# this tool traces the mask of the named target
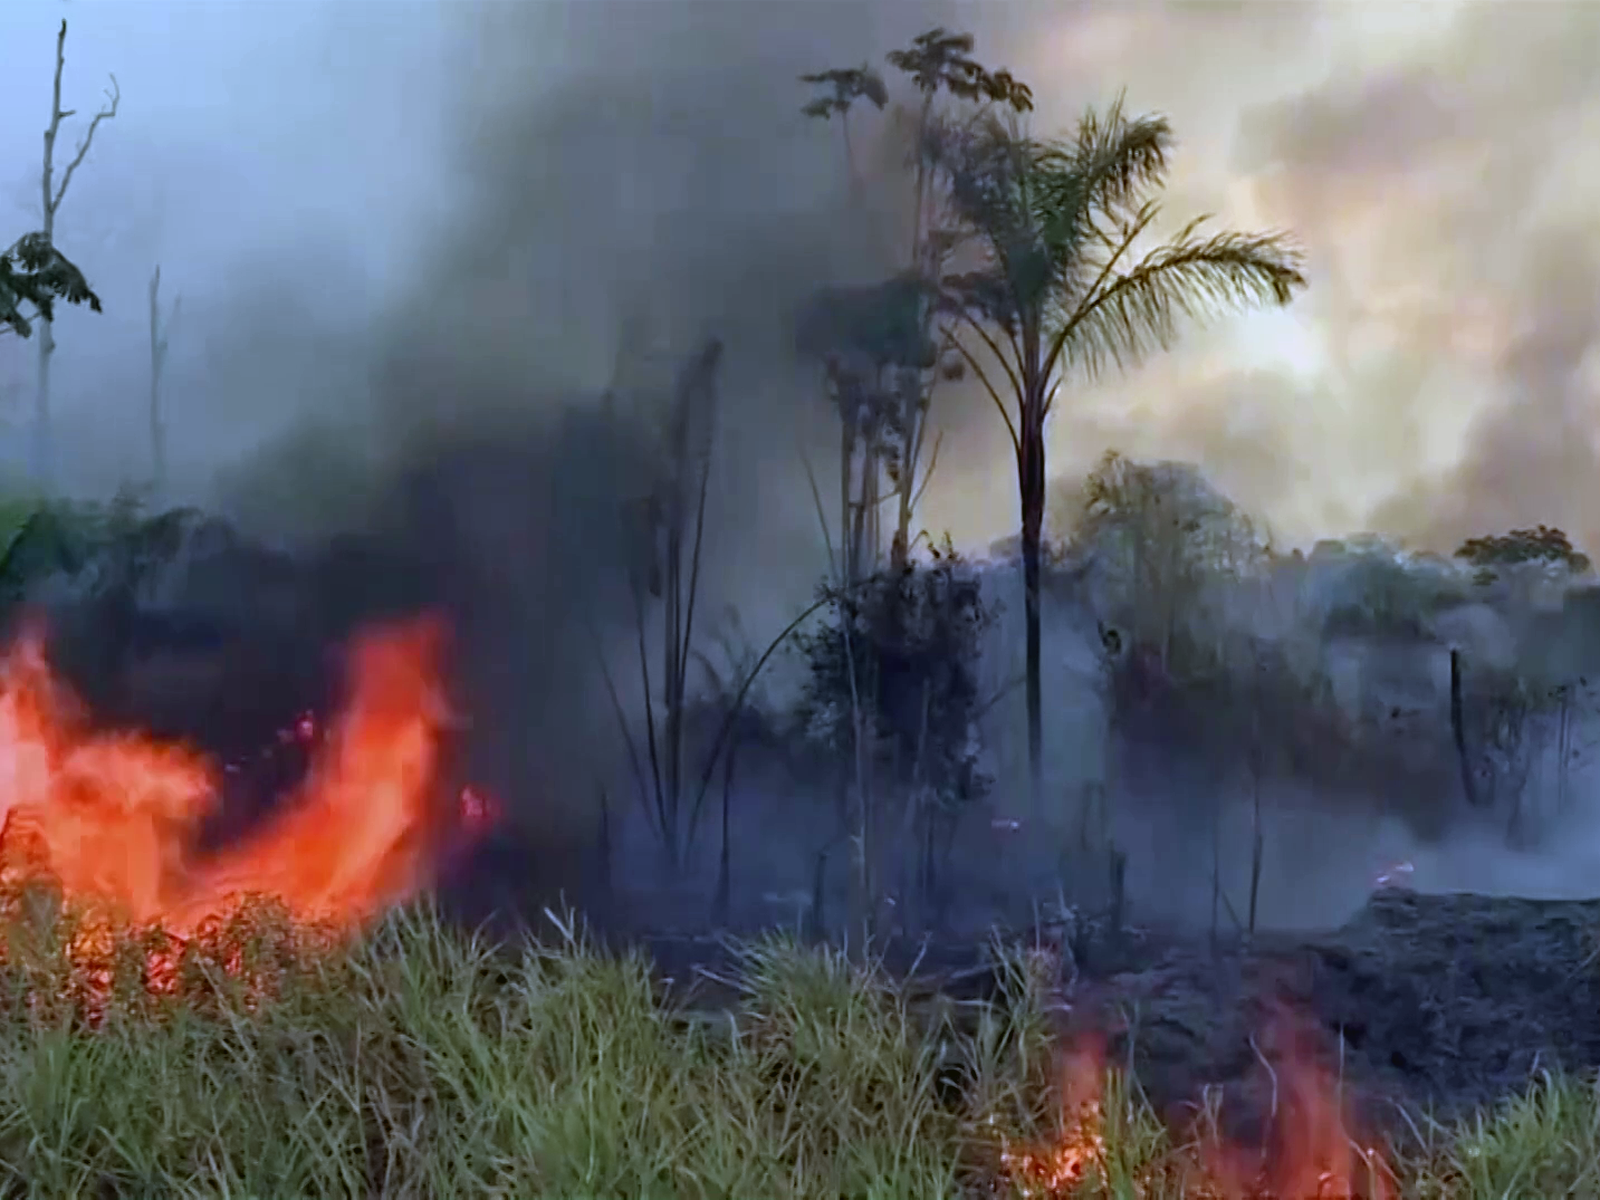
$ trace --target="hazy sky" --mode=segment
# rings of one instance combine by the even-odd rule
[[[223,319],[260,286],[291,280],[295,301],[318,316],[360,327],[405,274],[426,216],[446,202],[451,177],[439,167],[445,98],[470,43],[451,40],[462,31],[434,4],[127,0],[13,0],[0,6],[0,34],[9,67],[0,80],[0,204],[7,228],[33,227],[38,220],[41,134],[48,120],[55,30],[64,16],[69,22],[63,104],[80,112],[63,130],[56,156],[71,155],[114,72],[123,93],[117,118],[101,125],[89,158],[75,176],[58,218],[57,240],[90,274],[107,307],[104,317],[71,316],[64,324],[55,365],[63,409],[137,422],[147,362],[146,288],[151,269],[160,262],[167,298],[182,294],[184,309],[172,341],[172,369],[180,389],[219,339],[245,335]],[[295,408],[292,398],[251,406],[188,394],[174,417],[185,445],[237,443],[279,420],[272,407]],[[7,342],[0,379],[32,379],[31,352]],[[115,470],[99,445],[98,470]],[[126,448],[138,470],[143,444]]]
[[[766,104],[789,111],[792,71],[757,72],[767,57],[822,66],[874,58],[935,21],[974,29],[985,61],[1013,66],[1039,93],[1038,127],[1066,128],[1081,108],[1126,87],[1130,106],[1167,112],[1182,143],[1168,206],[1175,219],[1210,210],[1230,224],[1289,228],[1306,245],[1312,289],[1290,314],[1240,318],[1120,381],[1068,392],[1053,432],[1053,465],[1068,471],[1115,445],[1136,454],[1195,458],[1232,494],[1295,539],[1373,526],[1445,544],[1466,533],[1545,519],[1600,542],[1600,463],[1595,446],[1596,323],[1600,318],[1600,161],[1591,147],[1600,128],[1600,4],[1362,3],[858,5],[812,0],[724,0],[689,8],[675,0],[486,6],[461,0],[8,0],[0,6],[0,230],[32,227],[56,23],[69,19],[65,102],[80,111],[62,137],[68,155],[114,70],[123,108],[102,130],[63,207],[58,240],[94,277],[108,312],[62,321],[57,366],[63,437],[77,430],[71,479],[100,483],[144,470],[145,284],[155,262],[186,308],[172,348],[175,455],[195,474],[303,418],[365,412],[370,376],[360,353],[379,325],[392,341],[398,312],[417,314],[443,239],[463,236],[458,217],[507,184],[501,161],[513,152],[566,171],[576,152],[505,138],[498,113],[548,110],[551,130],[585,120],[562,95],[619,80],[669,78],[677,54],[697,62],[707,87],[770,89],[724,106],[730,131]],[[1015,525],[1014,485],[998,424],[970,411],[929,498],[928,524],[980,542]],[[749,203],[808,205],[769,151]],[[12,339],[0,343],[0,387],[27,388],[32,358]],[[596,335],[562,369],[602,384],[609,336]],[[666,212],[646,178],[630,211]],[[692,35],[715,42],[718,59],[686,49]],[[554,288],[548,270],[515,285]]]

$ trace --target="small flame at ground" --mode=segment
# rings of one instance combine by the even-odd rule
[[[1183,1180],[1182,1195],[1214,1200],[1386,1200],[1395,1195],[1394,1176],[1380,1151],[1352,1134],[1339,1082],[1320,1064],[1306,1026],[1285,1012],[1273,1013],[1265,1032],[1271,1060],[1256,1042],[1258,1058],[1271,1089],[1267,1144],[1253,1149],[1227,1143],[1212,1120],[1182,1149],[1162,1179],[1128,1180],[1133,1195],[1170,1194],[1171,1169],[1177,1169]],[[1060,1133],[1050,1144],[1030,1147],[1003,1144],[1000,1168],[1016,1193],[1031,1200],[1068,1200],[1093,1178],[1107,1179],[1108,1153],[1104,1046],[1092,1041],[1068,1054],[1064,1068]]]
[[[1002,1144],[1001,1168],[1022,1196],[1032,1200],[1046,1200],[1071,1196],[1106,1159],[1103,1111],[1105,1070],[1104,1046],[1099,1040],[1078,1043],[1065,1057],[1062,1082],[1062,1125],[1059,1137],[1049,1146],[1028,1148]]]
[[[137,733],[94,731],[77,699],[49,668],[40,629],[26,631],[0,664],[0,882],[47,876],[72,900],[102,905],[132,923],[188,938],[249,895],[274,897],[295,921],[352,928],[407,898],[428,883],[447,824],[478,828],[495,817],[494,807],[480,792],[464,792],[456,812],[439,811],[440,751],[450,718],[442,685],[443,627],[427,617],[374,629],[358,637],[350,651],[349,683],[343,708],[324,732],[312,714],[303,714],[279,739],[305,747],[311,759],[304,781],[265,825],[244,841],[208,857],[198,851],[201,823],[217,806],[223,772],[196,752]]]

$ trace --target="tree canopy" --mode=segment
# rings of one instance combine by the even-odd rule
[[[1565,566],[1575,574],[1586,572],[1591,564],[1589,557],[1573,547],[1567,534],[1559,529],[1542,524],[1530,529],[1515,529],[1506,534],[1467,538],[1455,552],[1455,557],[1480,570],[1492,573],[1495,568],[1535,563]]]

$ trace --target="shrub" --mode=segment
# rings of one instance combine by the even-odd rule
[[[994,780],[983,768],[977,722],[980,704],[978,675],[983,636],[996,618],[996,607],[984,599],[979,577],[945,540],[924,563],[912,559],[902,568],[879,572],[852,588],[825,586],[821,595],[832,605],[833,621],[795,637],[808,674],[796,714],[804,735],[838,762],[841,797],[854,782],[891,795],[896,805],[875,811],[873,837],[902,829],[913,836],[894,848],[912,853],[917,900],[933,905],[942,861],[959,812],[987,795]],[[871,780],[851,780],[851,766],[864,764]],[[857,761],[858,715],[864,754]]]

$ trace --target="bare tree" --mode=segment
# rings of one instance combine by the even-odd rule
[[[113,74],[107,94],[108,102],[92,119],[74,156],[62,173],[58,185],[55,179],[55,147],[62,121],[77,114],[75,110],[62,110],[61,91],[67,23],[63,20],[58,31],[50,124],[43,133],[43,160],[41,178],[42,217],[42,239],[47,248],[54,245],[56,216],[73,176],[86,157],[100,122],[116,116],[120,98],[120,89]],[[54,482],[54,463],[50,403],[50,361],[55,349],[51,315],[41,312],[36,391],[33,455],[33,468],[37,485],[48,489]]]
[[[159,298],[161,272],[158,264],[153,272],[149,286],[150,381],[149,404],[149,432],[151,441],[152,501],[159,504],[164,496],[167,482],[167,459],[166,432],[161,405],[161,385],[171,329],[177,318],[182,298],[175,298],[165,320],[161,316]]]
[[[1032,109],[1032,92],[1005,70],[990,71],[972,58],[974,36],[935,28],[886,56],[887,64],[910,81],[919,99],[910,109],[895,109],[895,131],[904,147],[911,188],[909,255],[892,278],[869,287],[829,289],[818,299],[818,319],[807,335],[826,361],[828,394],[841,417],[841,547],[846,577],[855,582],[876,568],[882,540],[881,506],[891,498],[895,504],[895,526],[890,545],[890,567],[900,569],[909,560],[914,513],[937,461],[939,437],[928,443],[932,395],[941,378],[955,378],[965,367],[948,346],[935,339],[938,286],[954,244],[946,219],[944,142],[934,134],[952,123],[968,122],[998,103],[1020,113]],[[882,76],[868,64],[800,77],[819,91],[802,110],[808,117],[839,120],[853,202],[861,208],[865,193],[851,133],[851,110],[859,99],[883,110],[890,96]]]
[[[628,589],[634,612],[634,638],[644,710],[644,740],[635,739],[597,634],[591,633],[646,819],[659,844],[669,873],[677,877],[694,842],[717,765],[732,746],[751,686],[778,649],[822,604],[814,602],[781,631],[760,654],[739,665],[744,672],[736,685],[727,680],[725,712],[697,773],[691,769],[688,718],[695,699],[689,694],[690,668],[697,659],[696,628],[716,414],[720,403],[717,381],[724,344],[713,336],[679,369],[656,444],[660,458],[638,492],[623,499],[622,516],[629,534]],[[607,407],[616,420],[617,386],[624,378],[625,358],[645,337],[646,319],[639,314],[628,321]],[[653,671],[650,650],[653,609],[660,630],[659,667]]]
[[[711,465],[712,426],[718,404],[716,378],[724,346],[712,338],[680,371],[662,435],[665,457],[660,474],[630,507],[636,554],[630,566],[630,590],[634,604],[639,665],[646,707],[646,743],[653,814],[669,868],[676,872],[685,849],[680,818],[685,784],[684,755],[684,721],[688,673],[692,653]],[[647,650],[647,611],[652,600],[660,601],[662,634],[660,677],[653,682]],[[659,713],[653,683],[662,688]]]

